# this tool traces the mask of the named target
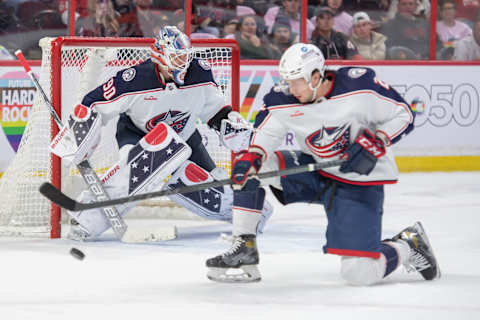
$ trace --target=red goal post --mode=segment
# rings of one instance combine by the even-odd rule
[[[45,111],[45,107],[37,96],[20,147],[14,160],[5,173],[0,185],[0,193],[13,204],[9,208],[0,204],[0,234],[22,236],[41,235],[46,232],[52,238],[61,237],[61,210],[45,200],[38,192],[38,186],[47,179],[73,196],[84,186],[74,169],[63,167],[60,159],[49,152],[48,147],[49,141],[58,133],[58,128]],[[39,42],[42,49],[42,65],[40,73],[40,82],[58,114],[63,118],[67,116],[73,107],[85,93],[96,87],[120,70],[137,64],[149,58],[149,48],[154,40],[150,38],[108,38],[61,37],[57,38],[44,38]],[[192,39],[195,57],[209,61],[220,92],[225,98],[226,104],[231,104],[234,110],[239,110],[240,51],[237,42],[231,39]],[[215,135],[210,135],[204,124],[199,124],[200,131],[207,145],[207,149],[219,166],[229,167],[231,153],[222,149]],[[111,165],[114,158],[108,158],[116,152],[109,149],[115,142],[105,140],[97,149],[102,150],[92,156],[92,165],[100,176]],[[20,181],[21,188],[16,187],[13,194],[7,192],[14,187],[14,181]],[[108,131],[113,128],[103,128]]]

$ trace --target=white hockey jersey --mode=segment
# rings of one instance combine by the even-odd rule
[[[195,130],[197,118],[208,123],[226,104],[214,79],[210,67],[206,61],[194,59],[191,63],[185,77],[184,85],[178,85],[173,82],[165,83],[157,68],[156,64],[149,60],[131,68],[120,71],[105,83],[92,91],[84,97],[81,103],[94,109],[102,115],[102,119],[105,123],[118,115],[123,113],[128,116],[137,129],[145,133],[149,132],[160,120],[170,125],[186,142]]]
[[[301,104],[294,96],[286,95],[276,88],[264,97],[265,106],[258,114],[255,123],[255,131],[252,137],[251,146],[258,146],[269,156],[279,147],[288,131],[293,131],[302,151],[313,156],[317,162],[328,161],[338,159],[363,129],[367,129],[374,133],[380,130],[389,140],[390,144],[398,141],[402,135],[407,133],[413,129],[414,115],[409,106],[396,91],[377,79],[373,70],[368,68],[357,68],[347,67],[328,74],[333,82],[331,90],[322,101],[312,104]],[[386,156],[380,157],[373,171],[368,175],[361,175],[354,172],[341,173],[338,166],[322,170],[320,174],[346,183],[364,185],[395,183],[398,178],[398,171],[391,148],[387,148]]]

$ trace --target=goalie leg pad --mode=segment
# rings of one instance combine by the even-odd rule
[[[169,198],[177,204],[202,217],[208,219],[227,221],[231,222],[232,216],[233,192],[230,186],[222,186],[224,187],[212,188],[190,193],[169,195]],[[186,161],[172,176],[163,189],[173,189],[186,186],[209,182],[226,178],[226,173],[222,173],[222,168],[216,168],[210,173],[194,163],[190,161]]]
[[[177,204],[202,217],[208,219],[232,222],[233,212],[233,190],[229,185],[217,188],[213,188],[191,193],[170,195],[169,198]],[[191,185],[225,179],[229,176],[223,168],[216,168],[210,172],[205,170],[191,161],[186,161],[172,176],[163,189],[172,189],[181,187],[187,185]],[[258,232],[262,232],[267,221],[273,212],[273,208],[266,200],[259,218],[258,227],[255,223]]]
[[[68,213],[79,225],[72,225],[67,238],[75,240],[89,240],[93,240],[111,227],[110,223],[101,209],[94,209],[82,211],[67,211]],[[78,200],[86,203],[95,201],[95,198],[89,190],[85,190],[79,195]],[[116,207],[120,215],[123,216],[136,205],[132,202],[127,204],[117,205]],[[110,195],[115,195],[115,188],[105,188],[105,191]],[[81,237],[77,235],[81,233]]]
[[[118,163],[110,168],[101,179],[106,192],[110,197],[115,198],[158,190],[168,176],[191,156],[191,148],[168,126],[160,122],[156,127],[140,140],[135,146],[129,145],[123,146],[120,151],[120,159]],[[68,212],[83,228],[88,230],[91,237],[97,237],[111,226],[100,209],[94,209],[81,212]],[[121,215],[126,214],[136,203],[117,205],[117,209]],[[88,190],[81,193],[80,200],[84,202],[94,201],[94,197]]]

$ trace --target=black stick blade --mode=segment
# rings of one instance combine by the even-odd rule
[[[76,201],[72,199],[64,194],[49,182],[45,182],[40,186],[39,191],[41,194],[54,203],[61,207],[71,211],[75,211],[76,205]]]

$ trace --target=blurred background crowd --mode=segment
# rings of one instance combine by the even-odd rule
[[[395,59],[424,60],[430,57],[430,38],[432,19],[435,19],[436,60],[480,61],[480,0],[356,0],[308,0],[305,39],[319,47],[327,59],[365,59],[374,60]],[[301,40],[301,22],[302,0],[193,0],[192,6],[190,30],[192,38],[225,38],[236,39],[240,46],[242,59],[279,59],[284,50],[292,44]],[[185,0],[76,0],[74,35],[104,37],[152,37],[163,25],[175,25],[185,31]],[[42,55],[37,41],[44,36],[60,36],[69,34],[69,0],[0,0],[0,60],[13,59],[12,52],[21,48],[29,59],[40,59]],[[431,17],[432,4],[436,5],[437,19]]]

